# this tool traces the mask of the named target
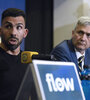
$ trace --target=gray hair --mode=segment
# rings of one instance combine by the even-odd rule
[[[82,16],[78,19],[75,29],[76,29],[78,25],[83,26],[85,26],[90,25],[90,17],[88,16]]]

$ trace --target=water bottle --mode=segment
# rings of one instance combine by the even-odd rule
[[[90,66],[84,66],[84,69],[81,73],[81,82],[84,93],[86,100],[90,100]]]

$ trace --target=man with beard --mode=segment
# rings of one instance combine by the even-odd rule
[[[73,31],[72,32],[72,39],[70,40],[65,40],[58,45],[52,50],[51,54],[53,54],[56,58],[58,61],[73,62],[75,63],[79,74],[81,77],[81,73],[84,69],[84,66],[90,65],[90,18],[87,16],[83,16],[79,18],[77,23]]]
[[[27,64],[22,64],[21,61],[21,53],[22,51],[20,49],[20,45],[23,39],[24,38],[26,37],[28,33],[28,29],[26,28],[25,27],[25,23],[26,19],[25,18],[25,14],[22,10],[14,8],[9,8],[5,10],[2,14],[1,22],[0,33],[1,38],[0,51],[0,100],[15,100],[15,98],[20,86],[26,70],[27,68]],[[31,97],[37,97],[33,95],[35,94],[33,87],[34,87],[33,84],[30,84],[31,90]],[[31,82],[33,83],[32,80],[32,76],[31,78]]]

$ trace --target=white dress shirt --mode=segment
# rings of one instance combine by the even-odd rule
[[[76,54],[77,58],[77,59],[82,56],[86,57],[85,56],[85,51],[83,55],[75,49]],[[82,71],[83,69],[84,63],[84,59],[82,62]]]

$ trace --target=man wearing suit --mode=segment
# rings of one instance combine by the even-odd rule
[[[90,45],[90,18],[86,16],[83,16],[79,18],[77,23],[73,31],[72,32],[72,36],[71,40],[65,40],[58,45],[52,50],[51,54],[53,54],[56,58],[58,61],[73,62],[75,63],[78,71],[79,72],[84,70],[84,67],[82,66],[86,65],[90,65],[90,47],[89,49]],[[79,57],[80,57],[83,56],[82,65],[81,64],[81,69],[79,68],[78,61]]]

